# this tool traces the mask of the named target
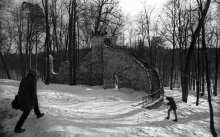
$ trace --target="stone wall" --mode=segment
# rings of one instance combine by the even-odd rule
[[[91,42],[92,50],[86,57],[80,65],[76,72],[76,80],[77,84],[96,85],[103,85],[103,88],[120,88],[125,87],[134,89],[138,91],[143,91],[147,93],[146,95],[147,107],[145,107],[149,109],[158,108],[162,104],[163,100],[161,97],[164,93],[163,88],[161,85],[159,75],[155,68],[149,66],[148,63],[133,53],[129,53],[125,51],[116,49],[115,46],[116,38],[105,38],[103,35],[98,37],[94,37],[90,40]],[[51,79],[57,83],[64,83],[69,84],[69,62],[67,61],[62,63],[59,69],[59,73],[55,75],[52,75]]]
[[[144,91],[148,93],[154,92],[160,88],[159,78],[156,73],[154,69],[151,68],[137,57],[122,50],[118,50],[114,48],[115,42],[115,38],[107,38],[112,42],[107,46],[104,44],[106,39],[104,36],[94,37],[90,40],[91,42],[92,50],[86,57],[80,65],[78,69],[77,68],[76,79],[78,84],[95,85],[103,85],[104,88],[115,88],[115,75],[118,79],[118,88],[125,87],[134,89],[138,91]],[[61,64],[58,75],[54,79],[59,83],[64,83],[68,84],[69,78],[69,62],[67,61]]]
[[[91,56],[92,60],[91,64],[92,78],[92,85],[102,85],[103,83],[103,45],[105,37],[103,36],[95,36],[90,39],[92,50],[92,58]]]
[[[77,84],[96,85],[102,85],[103,83],[103,56],[102,52],[103,50],[103,46],[104,36],[95,36],[90,40],[92,48],[92,52],[88,53],[87,55],[80,65],[76,72],[76,80]],[[63,62],[60,66],[58,75],[54,78],[52,79],[56,79],[57,82],[55,83],[64,83],[68,84],[69,82],[69,62],[67,61],[65,62]]]
[[[86,57],[83,61],[83,62],[80,66],[77,71],[77,83],[81,84],[94,85],[103,85],[103,79],[104,67],[103,60],[104,62],[103,52],[103,48],[104,44],[105,36],[95,36],[90,39],[92,50]],[[111,45],[115,45],[116,41],[116,39],[115,37],[111,37],[110,40],[111,41]]]
[[[86,57],[83,61],[82,64],[81,63],[78,69],[77,68],[76,80],[77,84],[84,84],[89,85],[93,85],[97,82],[93,82],[93,80],[92,67],[93,62],[92,61],[92,53],[90,53],[92,52],[88,53]]]
[[[118,88],[126,87],[128,88],[132,88],[138,91],[144,91],[150,94],[152,88],[152,84],[155,85],[159,83],[153,82],[151,83],[152,79],[151,72],[154,70],[148,69],[140,62],[131,55],[124,51],[113,48],[114,46],[115,38],[108,47],[104,45],[105,36],[93,37],[91,40],[92,52],[89,53],[80,65],[78,69],[77,68],[76,79],[78,84],[95,85],[103,85],[104,88],[115,88],[115,80],[114,76],[116,75],[118,78]],[[61,64],[59,69],[59,73],[52,79],[58,82],[55,83],[64,83],[69,84],[69,62],[67,61]],[[112,41],[112,38],[109,39]]]
[[[93,76],[92,73],[92,55],[90,52],[86,57],[83,62],[77,70],[76,73],[76,80],[77,84],[82,84],[91,85],[93,84],[92,81],[93,78],[91,77]],[[53,81],[57,81],[54,83],[67,84],[69,83],[69,61],[64,61],[66,62],[61,63],[59,70],[59,73],[56,75],[57,76],[52,78]]]
[[[132,88],[138,91],[141,91],[150,92],[150,81],[149,74],[148,70],[141,65],[137,60],[130,55],[123,51],[117,50],[113,48],[107,46],[103,46],[103,57],[104,75],[104,79],[103,87],[106,88],[114,88],[115,86],[115,82],[114,77],[115,73],[118,77],[118,84],[119,88],[123,87]]]
[[[56,77],[57,84],[58,83],[60,83],[65,84],[63,83],[68,84],[69,82],[69,61],[64,61],[66,62],[61,63],[59,70],[59,72]]]

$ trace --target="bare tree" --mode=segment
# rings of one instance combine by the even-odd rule
[[[210,62],[208,58],[205,39],[205,24],[203,24],[202,29],[202,44],[204,48],[204,50],[207,52],[205,52],[206,68],[206,76],[207,86],[208,96],[208,100],[210,112],[210,129],[213,136],[213,137],[217,137],[217,134],[215,130],[214,123],[214,117],[211,97],[211,91],[210,76]],[[202,9],[202,3],[200,3],[200,12],[204,11]]]
[[[17,6],[14,10],[13,12],[12,10],[13,21],[15,22],[16,26],[16,37],[15,37],[17,45],[18,45],[18,50],[20,58],[20,62],[21,76],[24,77],[25,77],[25,71],[24,56],[22,52],[22,49],[23,45],[22,47],[24,37],[23,33],[24,25],[23,16],[22,12],[21,7]]]
[[[121,13],[118,6],[119,4],[118,0],[94,0],[92,1],[86,1],[85,5],[81,14],[83,15],[82,17],[84,20],[83,24],[85,28],[84,32],[86,32],[88,36],[95,35],[99,35],[101,34],[99,33],[104,33],[100,35],[106,34],[107,29],[109,29],[113,35],[119,30],[120,30],[120,27],[115,27],[118,26],[119,26],[121,18],[122,17],[120,13]]]
[[[32,54],[34,46],[33,47],[34,40],[37,40],[39,33],[43,31],[44,25],[44,15],[43,10],[40,6],[39,4],[35,3],[26,2],[22,2],[21,8],[21,12],[22,11],[20,15],[23,16],[22,19],[25,19],[27,23],[28,24],[22,26],[27,26],[26,29],[26,40],[25,57],[25,64],[26,70],[28,67],[28,60],[29,62],[29,69],[32,68]],[[29,59],[28,57],[29,55]],[[37,50],[37,47],[36,48]]]
[[[153,63],[152,50],[152,46],[151,42],[153,35],[152,30],[153,32],[153,24],[152,15],[154,11],[154,8],[153,8],[148,5],[145,4],[147,3],[143,3],[143,10],[141,11],[137,20],[138,26],[137,28],[138,36],[140,40],[139,45],[147,46],[146,45],[149,47],[149,51],[148,55],[149,57],[149,61],[150,65],[155,66],[155,63]],[[140,49],[141,51],[144,49]]]
[[[175,0],[170,2],[173,4],[173,9],[171,11],[172,18],[171,19],[171,23],[173,24],[172,33],[172,42],[173,46],[171,64],[170,83],[170,88],[172,91],[173,87],[173,79],[174,63],[175,50],[176,46],[176,28],[177,12],[177,1]]]
[[[216,47],[215,60],[215,73],[214,88],[213,95],[216,96],[217,96],[217,89],[218,83],[217,85],[218,79],[218,67],[220,55],[219,52],[220,54],[220,48],[218,48],[218,42],[219,44],[218,39],[219,35],[217,31],[217,29],[215,33],[216,37],[216,45],[215,49]]]
[[[54,49],[53,52],[55,52],[55,48],[58,54],[59,48],[58,39],[57,28],[58,24],[57,26],[58,21],[58,17],[57,4],[57,0],[52,0],[51,12],[50,13],[52,14],[50,14],[53,27],[52,39],[54,44],[52,45],[54,45],[53,48]]]
[[[75,52],[76,46],[76,17],[76,0],[72,0],[71,2],[70,0],[69,11],[69,84],[72,85],[76,85],[76,56],[75,57],[76,50]]]
[[[50,64],[49,59],[50,49],[49,51],[50,43],[50,28],[49,23],[49,19],[48,15],[49,17],[48,6],[48,0],[42,0],[42,2],[44,9],[45,14],[46,26],[46,37],[45,41],[46,51],[46,62],[47,60],[46,65],[46,75],[47,73],[45,83],[47,85],[49,85],[50,79],[50,74],[49,65],[50,67],[49,62]]]
[[[215,49],[216,47],[215,60],[215,73],[214,84],[214,88],[213,95],[216,96],[217,96],[217,89],[218,83],[217,85],[218,81],[219,69],[218,71],[219,67],[220,61],[220,48],[218,47],[219,41],[219,37],[220,37],[219,33],[220,29],[218,26],[219,26],[220,16],[219,11],[220,13],[220,1],[216,1],[216,0],[215,1],[217,4],[218,8],[217,9],[217,13],[216,11],[217,15],[217,19],[216,19],[218,23],[217,25],[216,23],[215,30],[216,44]]]
[[[11,77],[6,63],[2,53],[2,46],[3,42],[5,39],[4,35],[2,34],[2,30],[0,33],[0,57],[1,61],[3,64],[4,69],[9,80],[10,78],[11,80]],[[1,0],[0,3],[0,13],[2,16],[0,18],[0,30],[4,29],[3,28],[3,23],[6,18],[5,17],[6,13],[6,9],[5,9],[7,2],[11,2],[9,1]]]
[[[192,35],[191,40],[190,46],[187,54],[185,65],[184,72],[184,76],[183,81],[184,79],[184,85],[182,89],[182,100],[185,102],[187,102],[188,96],[188,89],[190,72],[190,67],[192,54],[197,40],[199,34],[203,24],[204,24],[205,19],[211,2],[211,0],[207,0],[205,5],[204,8],[203,10],[202,8],[201,17],[199,19],[197,28],[196,29]]]

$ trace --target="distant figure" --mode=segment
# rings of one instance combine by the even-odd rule
[[[114,78],[115,86],[115,90],[118,90],[118,76],[115,72],[114,74]]]
[[[54,75],[58,74],[56,72],[55,74],[53,62],[54,59],[52,55],[50,53],[49,58],[49,64],[50,72]]]
[[[167,115],[166,119],[169,119],[170,115],[170,111],[173,110],[175,117],[175,119],[173,121],[177,122],[177,112],[176,114],[177,107],[175,102],[173,98],[174,97],[166,97],[166,100],[168,100],[167,106],[168,104],[170,107],[168,110],[168,117]]]
[[[17,95],[18,99],[18,103],[21,111],[23,111],[23,113],[20,118],[15,127],[14,132],[19,133],[23,132],[26,130],[21,128],[29,114],[33,107],[34,109],[34,111],[37,117],[38,118],[42,117],[45,114],[40,112],[38,104],[37,91],[37,71],[33,69],[31,69],[28,74],[27,77],[23,78],[20,83],[18,93]]]

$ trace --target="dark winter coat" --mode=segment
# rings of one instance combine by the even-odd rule
[[[167,106],[168,104],[170,107],[170,109],[174,110],[178,109],[177,108],[176,104],[173,98],[171,97],[166,97],[166,100],[168,100]]]
[[[18,102],[21,110],[24,111],[29,111],[33,108],[34,104],[37,104],[38,103],[36,91],[37,90],[36,88],[37,80],[33,75],[29,74],[28,75],[28,76],[22,79],[22,81],[20,83],[18,94]]]

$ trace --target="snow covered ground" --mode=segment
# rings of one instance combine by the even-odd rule
[[[26,120],[23,128],[27,129],[24,133],[16,134],[12,131],[22,112],[20,111],[13,110],[10,105],[11,101],[17,92],[19,84],[19,81],[0,79],[0,137],[212,137],[209,128],[209,109],[207,99],[207,97],[201,98],[199,106],[195,106],[196,98],[193,93],[190,93],[187,104],[181,101],[181,92],[176,89],[172,91],[165,88],[165,95],[174,97],[178,108],[177,112],[178,118],[178,122],[171,121],[174,117],[171,111],[171,119],[167,120],[163,119],[167,116],[167,108],[166,101],[159,109],[149,110],[145,109],[140,106],[133,107],[141,102],[141,98],[146,94],[135,90],[123,88],[118,91],[111,89],[104,89],[98,86],[93,87],[85,86],[73,86],[53,84],[46,86],[42,82],[38,81],[38,98],[41,111],[45,113],[44,117],[37,119],[33,111]],[[220,135],[220,96],[216,97],[213,97],[213,102],[215,125],[216,130],[218,135]]]

